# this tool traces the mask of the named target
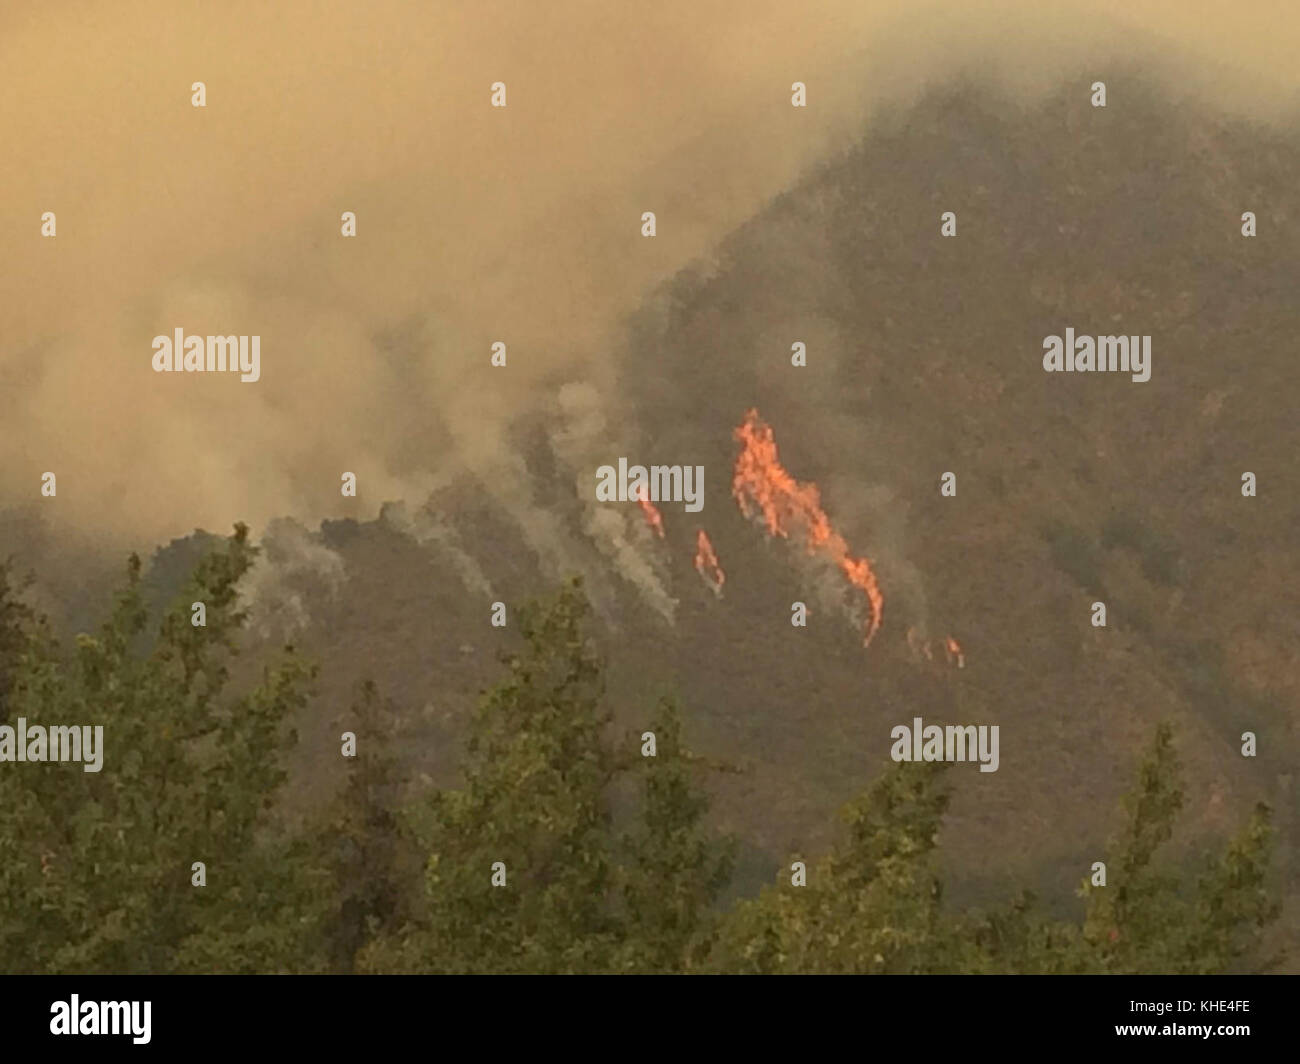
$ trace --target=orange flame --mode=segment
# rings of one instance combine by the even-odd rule
[[[716,595],[721,595],[722,587],[725,582],[725,574],[719,564],[716,554],[706,533],[703,529],[699,529],[697,536],[697,550],[693,565]]]
[[[760,511],[770,534],[788,538],[793,524],[803,525],[809,554],[822,553],[836,563],[851,584],[863,592],[870,606],[870,617],[866,624],[864,646],[869,644],[882,623],[883,598],[868,560],[851,556],[845,539],[833,528],[820,505],[820,491],[815,483],[799,484],[780,463],[772,430],[752,408],[733,434],[743,446],[736,463],[733,481],[733,494],[746,517]]]
[[[646,487],[642,484],[638,490],[636,500],[644,515],[647,523],[657,534],[660,539],[664,538],[664,531],[662,517],[659,511],[649,499]]]
[[[950,636],[945,638],[945,650],[948,656],[949,664],[955,659],[958,668],[964,668],[964,655],[960,646],[955,639]]]

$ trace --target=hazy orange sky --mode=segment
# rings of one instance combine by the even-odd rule
[[[551,404],[567,380],[609,390],[607,348],[640,293],[707,249],[824,153],[846,144],[880,102],[901,99],[959,69],[991,69],[1023,94],[1104,77],[1112,56],[1147,54],[1225,105],[1273,118],[1295,103],[1300,19],[1295,3],[1114,0],[1093,3],[937,4],[699,0],[525,2],[189,2],[9,0],[0,16],[0,294],[0,507],[39,506],[46,519],[141,546],[203,526],[221,532],[241,518],[258,528],[274,515],[374,517],[382,500],[420,494],[438,474],[468,466],[505,486],[519,466],[504,437],[513,415],[531,404]],[[261,335],[262,381],[151,372],[151,337],[181,327],[190,332]],[[339,497],[342,471],[360,475],[360,499]],[[490,342],[509,343],[508,369],[489,367]],[[58,499],[39,499],[40,475],[58,473]],[[639,236],[641,211],[657,211],[659,236]],[[507,83],[508,108],[489,108],[489,85]],[[790,107],[792,81],[808,83],[808,109]],[[339,236],[341,211],[358,213],[358,237]],[[58,237],[40,237],[41,212],[57,212]],[[191,107],[190,84],[206,82],[207,108]]]

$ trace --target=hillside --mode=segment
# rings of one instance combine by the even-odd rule
[[[334,719],[358,679],[371,675],[412,719],[412,762],[441,780],[450,774],[465,714],[511,635],[489,627],[489,605],[546,591],[565,570],[582,571],[597,605],[618,720],[635,729],[663,689],[682,695],[694,748],[744,770],[713,777],[714,820],[745,839],[739,890],[767,881],[779,863],[825,848],[836,808],[883,768],[893,725],[912,721],[1000,725],[1002,763],[996,774],[961,768],[941,853],[974,898],[1029,877],[1062,906],[1114,828],[1114,805],[1156,720],[1172,719],[1188,772],[1188,831],[1200,839],[1225,835],[1259,797],[1277,807],[1286,935],[1298,942],[1295,765],[1300,754],[1300,587],[1296,587],[1300,376],[1292,347],[1300,322],[1294,294],[1300,137],[1190,105],[1134,73],[1109,77],[1110,106],[1097,110],[1077,83],[1028,110],[975,83],[952,84],[874,123],[859,143],[808,176],[642,304],[615,352],[617,395],[582,381],[557,381],[553,402],[515,428],[527,484],[504,487],[465,478],[372,522],[327,522],[315,536],[281,530],[285,542],[326,548],[342,561],[333,578],[286,547],[268,596],[297,597],[298,641],[324,665],[321,703],[301,726],[299,799],[312,801],[324,785],[312,762],[335,743]],[[772,429],[786,471],[819,487],[824,510],[854,554],[869,559],[884,595],[883,627],[864,650],[862,601],[837,572],[742,514],[730,494],[738,426],[752,407]],[[629,503],[611,524],[594,501],[595,467],[618,459],[705,467],[704,511],[661,505],[665,536],[659,541]],[[1072,326],[1079,334],[1151,335],[1152,376],[1044,374],[1041,341]],[[692,568],[699,529],[707,531],[727,579],[718,598]],[[917,647],[959,639],[965,667]],[[1241,731],[1259,735],[1259,757],[1240,756]],[[808,628],[789,624],[793,601],[809,604]],[[956,212],[957,237],[940,237],[942,212]],[[1240,235],[1244,210],[1257,213],[1258,237]],[[1095,600],[1108,606],[1107,628],[1088,623]],[[1258,497],[1242,498],[1242,472],[1257,474]],[[957,496],[940,497],[940,475],[956,473]],[[807,344],[807,367],[790,365],[793,342]]]

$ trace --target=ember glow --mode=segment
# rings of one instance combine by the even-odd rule
[[[793,530],[799,530],[805,540],[809,554],[825,556],[835,563],[852,586],[862,591],[871,612],[865,627],[864,646],[869,645],[882,623],[883,599],[869,561],[852,555],[843,537],[835,530],[820,504],[820,491],[815,483],[800,484],[780,464],[772,430],[752,408],[733,434],[742,447],[736,462],[733,480],[733,494],[746,517],[761,514],[769,534],[789,538]]]
[[[924,656],[927,661],[933,662],[935,658],[932,648],[932,642],[921,637],[914,628],[908,628],[906,638],[908,646],[915,657]],[[945,656],[947,664],[951,665],[955,664],[959,668],[964,668],[964,653],[959,643],[950,636],[946,636],[941,643]]]
[[[704,530],[700,528],[697,535],[697,550],[694,561],[694,566],[704,579],[706,583],[715,594],[720,596],[725,579],[725,574],[720,566],[715,552],[709,538]]]

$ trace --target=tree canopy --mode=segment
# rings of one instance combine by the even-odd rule
[[[356,756],[337,756],[335,798],[302,824],[281,814],[295,715],[311,705],[315,669],[288,646],[275,652],[247,691],[232,691],[231,667],[247,617],[238,585],[257,557],[242,525],[232,535],[203,558],[174,602],[152,617],[141,596],[139,559],[130,559],[125,581],[100,631],[62,647],[24,599],[10,566],[0,566],[0,720],[103,725],[107,755],[99,773],[76,763],[6,764],[0,772],[0,968],[7,972],[715,972],[766,973],[1225,972],[1267,966],[1265,931],[1279,912],[1268,883],[1272,840],[1268,807],[1258,804],[1238,834],[1189,876],[1185,862],[1161,859],[1184,801],[1171,727],[1157,729],[1104,860],[1106,885],[1086,876],[1074,917],[1047,914],[1029,890],[992,912],[953,905],[936,859],[949,797],[943,765],[887,762],[867,790],[844,810],[841,840],[823,857],[792,859],[758,895],[724,903],[737,845],[709,826],[708,765],[686,746],[687,715],[672,695],[645,708],[643,728],[620,735],[603,686],[604,665],[588,632],[589,605],[577,578],[520,613],[521,644],[471,714],[456,787],[407,780],[398,741],[402,712],[367,681],[347,717]],[[194,603],[204,604],[205,624],[195,624]]]

